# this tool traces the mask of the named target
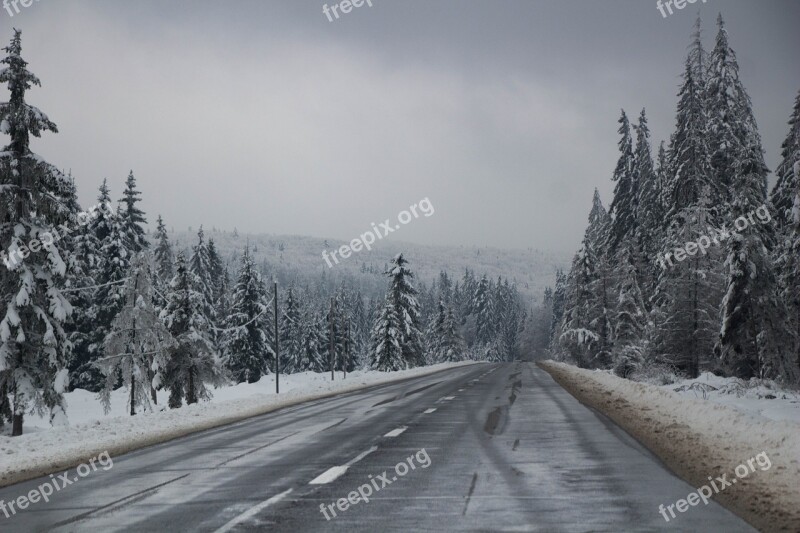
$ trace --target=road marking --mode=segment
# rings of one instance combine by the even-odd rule
[[[363,459],[363,458],[377,450],[378,446],[373,446],[349,461],[344,465],[331,467],[308,483],[312,485],[327,484],[333,482],[347,472],[349,467]]]
[[[424,410],[424,414],[429,414],[434,412],[438,409],[434,408],[430,408],[425,411]]]
[[[458,389],[458,392],[462,392],[466,389],[461,388],[463,389]]]
[[[220,528],[215,531],[215,533],[226,533],[241,523],[251,518],[264,509],[282,500],[292,492],[292,488],[272,497],[265,501],[253,507],[244,513],[233,519]]]
[[[344,474],[348,470],[349,466],[335,466],[330,468],[308,483],[312,485],[326,484],[330,483],[334,481]]]
[[[442,400],[444,400],[449,401],[454,399],[456,397],[452,396],[447,396],[442,398]]]
[[[346,462],[346,466],[351,466],[356,463],[363,459],[363,458],[377,450],[379,448],[376,446],[372,446],[372,447],[364,452],[363,452],[347,463]]]
[[[404,427],[397,428],[391,431],[384,435],[384,437],[396,437],[398,436],[407,430],[407,427],[403,426]]]

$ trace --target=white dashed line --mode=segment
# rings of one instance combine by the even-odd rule
[[[404,427],[397,428],[391,431],[384,435],[384,437],[396,437],[398,436],[407,430],[407,427],[403,426]]]
[[[215,533],[226,533],[241,523],[251,518],[269,506],[282,500],[293,491],[289,489],[253,507],[244,513],[233,519],[220,528],[215,531]]]
[[[379,448],[376,446],[372,446],[371,448],[360,454],[342,466],[335,466],[330,468],[308,483],[312,485],[327,484],[333,482],[347,472],[348,468]]]
[[[456,397],[452,396],[447,396],[442,398],[442,400],[444,400],[449,401],[454,399]]]
[[[330,468],[308,483],[312,485],[326,484],[330,483],[337,479],[344,474],[348,470],[349,466],[335,466]]]
[[[438,409],[434,408],[430,408],[425,411],[424,410],[424,414],[429,414],[434,412]]]
[[[347,463],[346,462],[346,466],[351,466],[356,463],[363,459],[363,458],[377,450],[379,448],[376,446],[372,446],[372,447],[364,452],[363,452],[351,460]]]

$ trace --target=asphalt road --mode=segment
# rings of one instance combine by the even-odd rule
[[[694,489],[670,473],[661,462],[606,418],[580,404],[532,363],[474,365],[301,405],[114,458],[113,468],[93,472],[50,497],[49,503],[39,502],[8,518],[0,514],[0,531],[139,531],[143,532],[310,531],[754,531],[749,526],[716,503],[694,507],[667,523],[657,510],[687,496]],[[0,489],[0,500],[11,501],[50,479],[46,477]]]

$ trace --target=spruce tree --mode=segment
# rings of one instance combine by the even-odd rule
[[[233,291],[231,308],[226,321],[226,330],[223,336],[225,363],[235,383],[254,383],[260,380],[262,376],[270,373],[274,359],[274,352],[270,345],[270,329],[272,325],[272,314],[269,307],[270,299],[260,275],[254,266],[247,248],[244,249],[237,281]]]
[[[143,252],[136,255],[132,261],[128,277],[124,286],[125,302],[124,306],[114,319],[111,330],[104,340],[104,356],[97,361],[97,365],[102,371],[105,377],[105,383],[100,396],[106,414],[111,410],[111,393],[117,387],[120,377],[128,392],[130,415],[136,414],[136,408],[151,409],[151,404],[157,401],[155,390],[152,385],[154,376],[153,362],[164,358],[168,349],[173,346],[172,337],[159,319],[157,311],[154,305],[153,274],[150,256]]]
[[[401,253],[393,258],[392,265],[387,273],[390,278],[390,285],[388,295],[389,300],[394,304],[401,327],[400,343],[403,356],[409,367],[425,365],[425,361],[419,318],[419,305],[416,298],[417,292],[411,283],[415,276],[408,267],[408,262]]]
[[[94,341],[90,349],[91,357],[93,361],[101,356],[103,343],[106,336],[110,331],[112,322],[123,307],[126,299],[124,282],[127,277],[131,259],[131,253],[127,247],[127,241],[124,230],[124,221],[121,215],[121,211],[118,206],[115,216],[107,219],[109,231],[104,240],[100,242],[100,249],[101,263],[99,267],[98,286],[94,296],[97,322],[94,331]]]
[[[385,372],[403,370],[411,366],[403,355],[403,350],[401,346],[402,332],[402,323],[398,315],[396,305],[388,294],[387,298],[376,323],[373,333],[373,345],[370,364],[371,369]]]
[[[295,289],[293,284],[286,289],[286,296],[280,313],[279,322],[280,349],[281,355],[281,371],[287,374],[302,371],[303,365],[302,358],[303,354],[302,345],[302,336],[301,311],[295,295]]]
[[[732,184],[735,193],[731,209],[732,215],[737,217],[736,227],[742,218],[744,231],[734,233],[727,242],[726,279],[726,291],[721,308],[720,353],[723,361],[737,377],[747,379],[752,377],[780,379],[793,383],[798,379],[798,366],[789,354],[793,347],[787,337],[786,309],[779,296],[777,282],[770,259],[774,238],[774,227],[764,224],[748,225],[747,217],[766,204],[767,170],[763,160],[763,151],[758,136],[751,134],[744,149],[736,154],[736,173]]]
[[[773,215],[777,222],[779,232],[783,237],[790,233],[793,228],[794,220],[793,212],[795,196],[798,184],[795,167],[800,159],[800,91],[796,98],[792,114],[789,121],[790,131],[782,144],[781,161],[776,170],[777,181],[770,195]]]
[[[790,121],[790,131],[782,146],[782,159],[777,171],[778,180],[771,196],[772,211],[777,225],[776,231],[779,237],[775,252],[777,269],[779,273],[782,296],[788,308],[791,329],[795,337],[795,352],[798,365],[800,365],[800,94],[798,94]]]
[[[165,309],[161,311],[160,317],[175,340],[176,346],[171,349],[167,359],[156,363],[158,371],[154,379],[154,387],[164,386],[170,390],[169,404],[171,408],[181,407],[184,398],[189,405],[201,400],[210,399],[211,394],[206,385],[220,385],[225,381],[219,360],[209,337],[210,324],[204,312],[205,299],[201,291],[201,281],[189,268],[182,252],[179,252],[176,259],[176,273],[169,285]]]
[[[646,308],[642,292],[637,281],[635,262],[636,258],[630,247],[624,246],[620,255],[621,263],[617,269],[617,282],[613,292],[617,295],[617,301],[614,312],[614,349],[613,356],[615,373],[620,376],[627,377],[635,370],[641,367],[644,361],[642,343],[646,322]]]
[[[620,127],[618,131],[621,138],[618,144],[620,155],[612,178],[615,183],[614,197],[610,209],[612,220],[607,249],[613,254],[621,243],[634,238],[637,227],[637,208],[639,184],[635,173],[634,162],[635,161],[629,120],[623,109],[619,121]],[[599,248],[594,251],[599,252]]]
[[[10,92],[10,101],[0,103],[0,132],[9,135],[10,143],[0,153],[0,244],[7,254],[2,257],[8,268],[0,270],[0,281],[3,315],[0,325],[0,393],[10,395],[4,411],[12,410],[12,436],[22,435],[24,415],[33,409],[49,411],[52,424],[66,424],[63,395],[69,383],[66,365],[68,342],[64,326],[74,310],[62,291],[70,262],[61,243],[57,242],[55,226],[60,223],[75,224],[75,213],[70,210],[70,183],[64,175],[29,150],[30,135],[38,137],[45,131],[57,132],[57,127],[45,114],[25,101],[26,92],[34,85],[40,86],[40,80],[27,69],[27,63],[21,56],[21,31],[15,30],[9,45],[3,49],[7,55],[0,63],[0,83],[6,83]]]
[[[549,331],[549,340],[548,345],[551,351],[556,351],[558,334],[564,313],[564,309],[566,292],[566,286],[567,278],[562,269],[556,269],[556,281],[555,288],[553,292],[552,303],[552,314]]]
[[[588,224],[581,247],[574,259],[565,283],[563,316],[557,332],[556,345],[557,352],[562,358],[566,357],[582,367],[606,368],[611,364],[612,334],[613,330],[612,319],[611,291],[613,284],[609,260],[606,254],[597,250],[603,250],[607,239],[603,226],[608,221],[596,190]]]
[[[123,193],[123,197],[119,202],[123,206],[121,214],[122,219],[123,231],[126,237],[127,248],[135,254],[150,246],[143,227],[146,224],[145,213],[135,205],[142,200],[140,198],[141,194],[136,188],[136,182],[132,169],[126,180],[126,186]]]
[[[192,249],[192,253],[189,264],[190,269],[197,280],[196,288],[200,293],[202,297],[202,311],[209,324],[213,325],[217,323],[215,309],[215,292],[216,282],[213,276],[215,267],[210,256],[208,245],[205,240],[202,224],[197,233],[198,242]]]
[[[728,34],[721,13],[717,20],[718,30],[714,48],[710,57],[706,98],[708,110],[708,136],[710,140],[710,151],[715,183],[721,191],[721,197],[728,200],[734,199],[735,191],[731,188],[738,165],[737,156],[743,151],[747,150],[748,137],[759,137],[750,99],[739,77],[739,68],[735,53],[729,44]],[[759,158],[758,165],[763,165],[763,155],[752,154]]]
[[[174,275],[174,256],[172,246],[170,242],[168,234],[161,215],[158,215],[156,232],[155,237],[156,243],[154,251],[154,255],[157,279],[159,281],[159,285],[164,286],[171,280]]]
[[[637,232],[635,241],[641,248],[641,257],[634,256],[634,266],[639,284],[646,302],[653,293],[657,280],[658,275],[656,259],[661,247],[662,230],[665,213],[662,208],[662,184],[653,164],[650,142],[650,134],[645,111],[642,110],[638,123],[635,128],[637,135],[636,147],[634,157],[634,169],[635,181],[639,184],[637,204]]]
[[[477,284],[471,306],[473,313],[476,317],[476,342],[480,344],[487,344],[493,340],[495,336],[495,332],[494,328],[496,319],[494,304],[492,285],[484,274]]]
[[[428,360],[432,362],[438,362],[440,357],[440,350],[444,334],[444,325],[446,317],[446,312],[443,301],[440,299],[437,305],[437,312],[431,317],[429,325],[426,331],[426,349],[428,356]]]
[[[438,347],[438,362],[457,362],[464,360],[464,343],[458,331],[453,308],[448,306],[442,328],[440,341]]]
[[[327,347],[324,344],[324,337],[322,333],[323,324],[321,319],[317,314],[307,308],[302,315],[301,328],[301,333],[302,355],[300,364],[295,365],[295,372],[310,371],[321,373],[329,370],[326,360]]]

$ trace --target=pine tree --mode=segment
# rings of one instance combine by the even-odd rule
[[[557,269],[556,274],[556,281],[555,288],[553,292],[552,303],[552,316],[550,324],[549,337],[548,345],[551,351],[556,351],[557,340],[560,335],[559,332],[563,317],[564,311],[567,283],[567,278],[562,269]]]
[[[387,372],[407,369],[411,366],[404,356],[401,345],[402,333],[402,323],[397,313],[397,307],[388,294],[386,300],[373,332],[373,341],[372,356],[370,366],[373,370]]]
[[[614,351],[613,355],[616,374],[622,377],[628,377],[632,372],[640,367],[644,362],[642,341],[644,334],[646,322],[646,308],[643,296],[637,281],[635,263],[636,259],[630,247],[624,246],[621,250],[620,258],[621,262],[617,270],[617,283],[613,291],[617,295],[614,323]]]
[[[400,343],[404,359],[410,367],[423,366],[425,361],[419,317],[419,305],[416,298],[417,292],[411,283],[415,276],[407,266],[408,262],[401,253],[392,260],[392,266],[386,274],[390,277],[389,298],[396,308],[397,315],[401,325],[401,332]]]
[[[172,246],[170,242],[168,234],[161,215],[158,215],[156,232],[155,236],[156,244],[154,252],[158,285],[164,286],[171,280],[174,275],[174,256]]]
[[[791,117],[789,121],[790,131],[782,144],[781,161],[776,170],[777,181],[770,195],[770,202],[773,208],[772,212],[777,222],[780,234],[784,236],[791,232],[794,221],[793,211],[795,196],[798,184],[795,167],[800,159],[800,92],[798,92]]]
[[[311,371],[319,373],[328,371],[326,354],[327,348],[324,344],[324,337],[322,333],[322,321],[319,316],[307,309],[303,314],[301,323],[302,325],[301,334],[302,352],[301,365],[295,367],[297,372],[304,371]]]
[[[92,363],[102,356],[104,341],[111,329],[112,322],[125,304],[126,298],[124,283],[127,277],[131,259],[131,254],[127,247],[127,241],[124,231],[124,222],[119,207],[115,216],[106,220],[110,232],[100,244],[100,252],[101,262],[99,268],[97,280],[99,284],[94,296],[96,321],[94,328],[93,341],[90,347],[90,358]],[[91,390],[98,391],[102,385],[102,381],[87,384]]]
[[[224,289],[223,285],[224,273],[225,268],[221,258],[217,250],[213,239],[209,239],[208,246],[209,275],[211,286],[211,291],[212,301],[216,310],[220,310],[221,303],[224,297]]]
[[[605,246],[603,226],[605,222],[604,211],[597,192],[593,199],[593,204],[581,249],[576,255],[565,283],[564,300],[564,309],[556,340],[555,349],[562,358],[569,358],[581,367],[607,368],[611,364],[612,336],[613,328],[610,295],[612,287],[611,270],[606,254],[596,252]]]
[[[94,236],[97,242],[101,243],[105,241],[111,232],[111,220],[115,217],[116,211],[111,209],[107,209],[99,212],[97,216],[93,217],[89,224],[90,230],[94,232]],[[97,197],[98,205],[111,206],[110,191],[107,184],[107,180],[104,179],[99,189],[99,196]]]
[[[723,361],[737,377],[747,379],[752,377],[782,379],[794,384],[799,374],[796,362],[788,354],[792,348],[787,339],[786,310],[779,296],[777,283],[770,259],[774,238],[774,228],[765,224],[747,225],[747,216],[766,204],[768,170],[763,162],[763,152],[758,135],[751,134],[743,151],[736,154],[735,174],[733,183],[734,195],[731,211],[737,220],[744,219],[745,232],[733,234],[727,243],[726,249],[728,256],[725,265],[727,269],[726,291],[721,308],[720,353]]]
[[[492,285],[484,274],[477,285],[472,302],[471,307],[473,313],[476,317],[476,341],[480,344],[489,344],[495,337],[495,332],[494,328],[496,318],[494,306],[494,301],[492,297]]]
[[[269,296],[260,275],[254,267],[247,248],[245,248],[237,281],[233,291],[232,304],[227,320],[223,343],[225,348],[225,363],[236,383],[254,383],[260,380],[262,376],[270,373],[275,356],[270,344],[272,317],[269,306],[270,302]]]
[[[120,377],[128,391],[130,414],[134,416],[137,407],[151,410],[151,402],[156,403],[155,390],[152,386],[154,376],[152,363],[157,359],[162,360],[166,357],[166,353],[173,345],[172,337],[159,319],[154,303],[153,276],[150,256],[140,252],[132,261],[128,277],[124,289],[126,300],[124,306],[114,319],[110,332],[104,342],[105,356],[96,362],[106,378],[100,397],[106,413],[110,411],[111,405],[110,400],[112,392],[117,385]]]
[[[126,238],[126,245],[133,253],[137,253],[149,247],[143,226],[146,224],[145,213],[135,205],[142,200],[140,198],[141,194],[136,188],[136,182],[132,169],[126,180],[126,187],[123,193],[123,198],[119,201],[123,208],[121,213],[123,230]]]
[[[438,346],[438,362],[457,362],[464,360],[464,344],[458,331],[456,321],[452,307],[448,307],[446,313],[442,328],[441,339]]]
[[[187,266],[183,253],[179,252],[176,259],[176,273],[169,287],[166,306],[160,316],[176,343],[166,361],[157,361],[156,365],[159,369],[154,379],[154,387],[164,386],[170,389],[169,407],[174,408],[181,407],[184,397],[188,405],[212,397],[205,384],[220,385],[225,381],[219,361],[209,337],[209,322],[203,311],[205,303],[200,280]]]
[[[193,274],[197,279],[197,290],[201,293],[203,305],[201,310],[209,324],[212,325],[217,323],[215,309],[215,289],[216,283],[213,277],[213,272],[215,268],[209,253],[209,248],[205,241],[203,227],[201,226],[198,231],[198,243],[193,247],[189,265]]]
[[[793,165],[795,189],[795,194],[792,213],[791,230],[784,242],[782,247],[783,253],[779,259],[778,264],[781,269],[781,285],[783,298],[788,307],[789,321],[795,336],[795,361],[800,367],[800,158]]]
[[[779,239],[776,249],[776,267],[780,274],[780,283],[783,299],[788,307],[789,319],[795,338],[795,353],[800,366],[800,94],[798,94],[790,121],[790,132],[782,146],[782,160],[777,170],[778,180],[771,196],[772,211],[776,220]]]
[[[634,267],[646,302],[653,293],[657,281],[658,273],[655,258],[660,250],[664,217],[661,200],[662,194],[662,185],[659,174],[655,170],[652,158],[650,142],[650,135],[645,110],[642,110],[638,123],[635,128],[637,135],[634,163],[634,169],[635,181],[639,184],[636,219],[638,224],[635,242],[641,247],[641,258],[634,256]]]
[[[286,290],[286,297],[283,306],[283,311],[280,316],[279,328],[280,338],[281,366],[283,372],[288,373],[300,372],[306,369],[303,360],[302,327],[301,318],[301,311],[295,295],[295,289],[293,284]]]
[[[691,377],[697,377],[701,370],[715,370],[716,364],[710,359],[718,334],[719,319],[718,312],[723,293],[722,264],[722,254],[718,246],[711,246],[705,254],[696,251],[682,262],[675,262],[672,258],[677,249],[683,249],[684,243],[695,242],[704,237],[720,240],[714,224],[716,210],[712,205],[710,189],[702,191],[696,204],[684,208],[675,214],[665,232],[665,237],[659,260],[660,268],[659,279],[654,298],[653,321],[656,327],[651,329],[651,362],[669,364],[679,371]]]
[[[440,299],[437,305],[437,313],[431,317],[429,325],[426,331],[426,351],[428,355],[428,360],[432,362],[438,362],[440,357],[440,350],[444,332],[444,325],[446,317],[446,312],[443,301]]]
[[[715,45],[710,57],[706,98],[708,109],[708,135],[711,147],[710,151],[715,183],[721,191],[721,197],[730,201],[734,176],[737,170],[737,155],[746,150],[749,137],[758,136],[756,123],[752,110],[752,105],[739,76],[739,68],[735,53],[730,46],[724,22],[720,13],[717,21],[718,29]],[[759,155],[753,154],[760,159],[756,164],[763,165],[763,154]]]
[[[672,222],[684,209],[696,206],[705,190],[709,190],[712,199],[720,199],[720,184],[714,180],[709,151],[707,134],[706,101],[702,85],[696,78],[696,69],[690,56],[686,61],[683,82],[679,92],[679,102],[677,108],[677,122],[676,129],[671,138],[668,159],[667,181],[665,185],[665,202],[669,209],[666,214],[667,223]]]
[[[607,249],[613,254],[621,243],[629,241],[635,235],[637,227],[637,206],[639,185],[636,180],[637,176],[634,172],[634,156],[630,124],[626,114],[623,109],[619,121],[620,127],[618,132],[621,137],[618,145],[620,154],[612,180],[616,182],[613,199],[610,210],[612,220]]]
[[[72,260],[66,286],[74,309],[72,319],[67,325],[67,331],[72,348],[69,355],[68,366],[70,374],[70,389],[80,388],[90,390],[97,390],[102,381],[102,377],[93,363],[91,345],[94,340],[97,321],[97,310],[94,299],[97,273],[102,263],[100,245],[90,224],[95,217],[104,216],[111,205],[105,204],[92,212],[89,220],[79,224],[63,241],[71,250]]]
[[[40,86],[40,80],[27,69],[27,63],[21,56],[21,31],[15,30],[10,44],[3,49],[8,55],[0,61],[0,83],[6,83],[11,94],[8,102],[0,103],[0,132],[9,135],[11,143],[0,152],[0,243],[9,255],[2,257],[7,267],[0,275],[3,316],[0,326],[0,393],[11,395],[3,411],[12,410],[12,436],[22,435],[24,415],[32,409],[49,409],[51,424],[66,424],[63,395],[68,385],[67,354],[69,347],[64,325],[74,310],[62,291],[70,262],[56,238],[55,226],[60,223],[74,224],[75,220],[69,204],[70,184],[66,177],[30,150],[29,145],[30,136],[39,137],[43,131],[57,132],[57,127],[45,114],[25,101],[26,92],[34,85]]]

